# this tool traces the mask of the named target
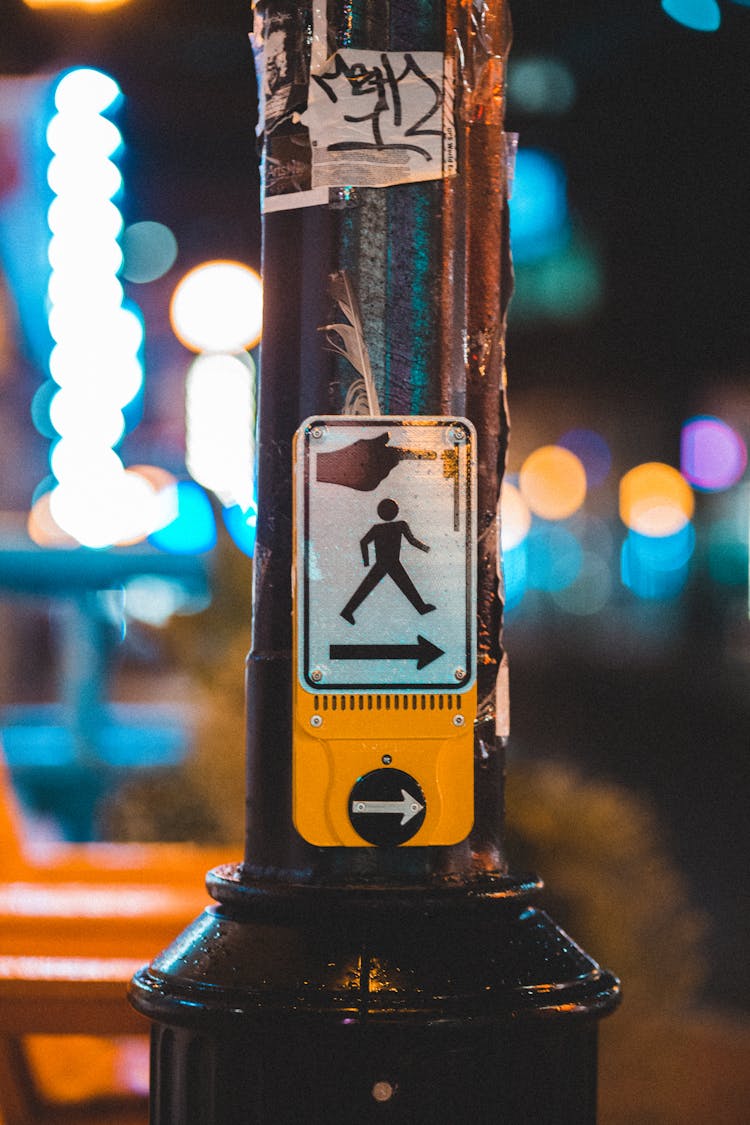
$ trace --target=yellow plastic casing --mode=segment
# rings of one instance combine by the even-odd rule
[[[473,733],[477,704],[476,686],[463,693],[373,693],[357,694],[308,692],[300,685],[295,670],[293,744],[293,821],[302,838],[317,846],[373,847],[357,833],[348,816],[352,789],[358,778],[375,770],[392,767],[411,775],[419,784],[425,799],[425,820],[415,835],[399,846],[452,845],[466,838],[472,828],[474,815],[473,769]]]

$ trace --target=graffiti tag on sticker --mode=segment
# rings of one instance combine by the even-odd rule
[[[381,187],[397,183],[436,179],[455,174],[453,132],[453,86],[446,90],[445,59],[440,52],[380,52],[344,50],[335,53],[310,80],[308,107],[301,120],[309,129],[312,147],[312,187],[341,186]]]

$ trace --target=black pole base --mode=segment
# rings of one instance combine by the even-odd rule
[[[299,1122],[357,1125],[383,1121],[405,1123],[465,1122],[516,1125],[593,1125],[596,1119],[597,1019],[617,1005],[620,985],[527,900],[534,883],[495,875],[447,889],[270,885],[244,883],[240,867],[223,867],[209,874],[209,888],[217,901],[132,981],[131,1002],[153,1021],[151,1125],[288,1125]]]

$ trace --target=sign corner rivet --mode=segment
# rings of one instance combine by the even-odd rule
[[[323,675],[320,669],[315,669],[310,673],[310,677],[313,682],[318,683],[322,681]]]
[[[458,681],[463,681],[466,677],[466,672],[463,668],[457,667],[454,672],[454,678]]]
[[[458,714],[453,717],[453,724],[458,727],[464,726],[465,721],[464,715]]]
[[[311,716],[310,721],[311,726],[316,727],[320,727],[323,722],[323,718],[319,714],[315,714]]]

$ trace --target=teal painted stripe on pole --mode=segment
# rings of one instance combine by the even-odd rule
[[[411,305],[413,324],[411,375],[411,414],[430,413],[437,408],[431,393],[436,384],[434,359],[435,331],[435,297],[433,290],[437,264],[435,250],[440,241],[435,237],[439,230],[433,204],[436,198],[433,185],[424,185],[413,196],[414,221],[413,226],[413,261]]]

